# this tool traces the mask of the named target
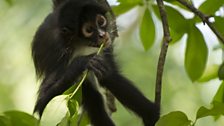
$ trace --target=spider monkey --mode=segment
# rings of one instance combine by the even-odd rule
[[[104,15],[109,11],[94,0],[53,0],[54,5],[53,10],[46,18],[37,31],[32,42],[32,54],[37,76],[42,79],[37,100],[34,110],[41,117],[46,106],[50,101],[54,97],[61,94],[69,88],[76,82],[78,81],[84,70],[88,69],[95,74],[101,87],[102,87],[108,90],[126,107],[131,110],[140,117],[141,117],[145,126],[154,126],[159,117],[159,107],[149,100],[135,87],[134,87],[130,81],[120,74],[118,67],[114,59],[113,52],[113,48],[111,43],[110,34],[107,30],[108,26],[109,26],[107,17]],[[105,109],[104,101],[100,92],[93,85],[90,79],[86,79],[82,86],[83,105],[89,116],[92,124],[95,126],[115,126]],[[104,41],[106,47],[103,51],[102,55],[96,55],[95,53],[85,54],[80,53],[84,50],[94,47],[98,48]]]

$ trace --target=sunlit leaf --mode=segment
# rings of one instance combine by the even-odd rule
[[[187,45],[185,55],[185,68],[188,75],[192,81],[195,81],[199,79],[202,75],[205,69],[207,61],[208,53],[208,49],[204,39],[200,31],[194,26],[193,26],[191,30],[188,34]]]
[[[218,77],[218,73],[219,65],[215,64],[213,65],[209,65],[208,68],[207,67],[204,73],[200,79],[199,78],[198,82],[207,82]]]
[[[6,111],[8,112],[4,112],[4,114],[8,119],[9,117],[10,123],[11,121],[12,126],[38,126],[38,122],[39,123],[37,119],[33,117],[33,116],[23,112],[17,111]]]
[[[64,116],[66,117],[61,118],[63,119],[55,126],[70,126],[70,117],[68,113]]]
[[[218,76],[220,80],[224,80],[224,62],[223,62],[219,69],[218,74]]]
[[[166,115],[162,116],[158,122],[157,121],[156,126],[190,126],[191,122],[183,112],[177,111],[176,112],[172,112]]]
[[[206,0],[199,8],[199,10],[208,15],[214,15],[217,10],[222,6],[223,6],[224,2],[223,0]]]
[[[128,11],[136,6],[135,4],[125,5],[124,7],[122,4],[118,6],[115,6],[112,8],[114,13],[115,13],[116,16],[118,16]]]
[[[224,103],[224,83],[223,81],[219,88],[213,99],[213,104],[215,102],[219,102]]]
[[[140,28],[140,38],[143,44],[145,50],[147,50],[154,44],[155,36],[155,28],[153,20],[151,15],[148,9],[146,9],[141,23]]]
[[[117,15],[118,16],[130,10],[136,6],[142,4],[142,1],[140,0],[118,0],[119,3],[121,3],[117,6],[115,6],[112,8],[116,16]]]
[[[208,109],[204,107],[199,108],[198,112],[197,113],[196,119],[197,119],[209,116],[215,116],[224,115],[224,108],[223,110],[224,106],[224,103],[214,102],[213,105],[214,106],[210,109]]]

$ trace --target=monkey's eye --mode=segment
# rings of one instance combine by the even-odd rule
[[[90,23],[85,23],[82,28],[82,32],[85,37],[87,37],[87,38],[92,36],[94,32],[94,28],[92,24]]]
[[[105,27],[107,23],[107,22],[106,18],[102,15],[97,15],[96,20],[96,24],[97,22],[98,26],[103,27]]]
[[[69,28],[65,27],[64,26],[61,30],[61,31],[63,34],[67,34],[71,32],[71,30]]]

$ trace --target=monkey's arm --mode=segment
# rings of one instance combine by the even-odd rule
[[[145,126],[154,126],[156,122],[159,118],[160,112],[160,108],[157,106],[152,102],[145,97],[132,83],[132,82],[120,74],[112,52],[113,48],[112,47],[104,50],[104,56],[105,60],[103,64],[106,66],[108,71],[104,74],[102,74],[106,76],[101,77],[100,82],[100,84],[111,92],[122,104],[134,112],[143,119]]]
[[[133,85],[130,81],[118,73],[113,73],[109,78],[105,79],[100,82],[102,86],[106,88],[111,91],[112,94],[125,106],[134,112],[143,119],[145,126],[154,126],[156,122],[159,118],[159,107],[154,104],[154,103],[150,101],[135,87]]]
[[[34,109],[34,112],[37,112],[39,115],[41,117],[44,110],[46,106],[49,102],[52,99],[56,96],[61,94],[73,85],[77,80],[86,68],[86,66],[89,60],[92,55],[88,55],[90,56],[84,56],[75,58],[67,68],[64,72],[56,73],[50,74],[52,75],[47,75],[42,82],[40,87],[39,92],[38,98]]]

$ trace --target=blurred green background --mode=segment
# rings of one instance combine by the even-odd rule
[[[0,3],[0,80],[0,113],[9,110],[19,110],[27,112],[31,114],[34,106],[39,83],[37,82],[31,56],[31,42],[37,28],[46,16],[51,11],[52,5],[51,0],[15,0],[10,4],[3,0],[1,0]],[[195,113],[200,106],[209,106],[212,98],[218,87],[221,82],[217,80],[210,81],[209,83],[205,84],[192,83],[187,76],[184,69],[184,43],[179,42],[170,47],[165,67],[163,92],[162,101],[162,115],[176,110],[185,112],[191,120],[195,120]],[[154,99],[154,87],[156,75],[156,68],[160,49],[161,33],[157,33],[158,38],[156,43],[151,50],[145,52],[136,34],[137,29],[135,20],[127,20],[127,17],[134,14],[138,15],[138,8],[127,14],[118,18],[118,24],[120,33],[120,37],[115,41],[115,54],[124,75],[134,82],[135,85],[150,99]],[[42,124],[44,126],[52,126],[59,122],[66,112],[66,108],[64,102],[64,98],[55,98],[48,106],[44,114]],[[118,126],[141,126],[141,121],[135,115],[123,107],[117,102],[118,111],[112,115]],[[216,122],[214,122],[212,117],[207,117],[198,121],[198,126],[223,126],[224,122],[224,118],[223,117]],[[221,56],[221,52],[217,51],[210,54],[209,60],[215,63],[220,63],[216,56]],[[156,28],[161,29],[160,24]],[[214,38],[208,38],[209,41]]]

